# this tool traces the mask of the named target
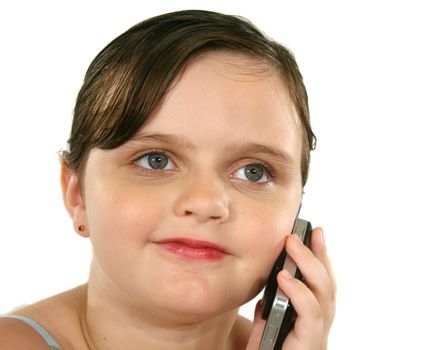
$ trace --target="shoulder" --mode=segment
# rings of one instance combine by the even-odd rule
[[[61,346],[64,350],[79,348],[78,344],[82,344],[81,329],[79,322],[79,314],[81,307],[83,307],[83,298],[85,298],[86,290],[86,286],[81,286],[76,288],[48,298],[15,311],[14,314],[24,316],[31,319],[41,325]],[[20,320],[6,317],[4,318],[0,317],[0,349],[48,349],[48,345],[41,335],[28,324]]]
[[[12,318],[4,317],[0,317],[0,349],[6,349],[13,350],[18,349],[29,349],[31,348],[37,350],[42,349],[47,350],[47,344],[43,338],[31,327],[25,323],[19,320]]]

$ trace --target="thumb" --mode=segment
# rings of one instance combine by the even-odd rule
[[[265,321],[261,317],[261,301],[260,299],[257,303],[255,308],[253,324],[246,350],[256,350],[258,349],[265,325]]]

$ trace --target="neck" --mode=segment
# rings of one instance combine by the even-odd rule
[[[234,343],[234,327],[237,319],[238,309],[234,309],[230,311],[216,315],[189,315],[175,314],[165,309],[144,308],[137,305],[129,305],[113,294],[107,293],[88,285],[86,303],[80,316],[84,338],[90,350],[101,350],[126,349],[130,350],[159,349],[169,350],[180,349],[211,349],[216,350],[237,349]]]

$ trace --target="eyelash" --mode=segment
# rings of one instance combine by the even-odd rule
[[[145,152],[140,155],[136,156],[133,162],[137,167],[139,167],[142,173],[146,173],[150,175],[152,173],[163,170],[164,169],[147,169],[137,164],[136,163],[143,158],[153,153],[158,153],[165,156],[170,159],[175,163],[173,160],[173,156],[168,152],[163,150],[158,150],[154,149],[147,152]],[[238,169],[242,168],[248,165],[258,165],[262,166],[267,173],[269,177],[269,181],[261,183],[257,182],[249,181],[249,183],[257,185],[265,185],[269,183],[274,182],[277,178],[277,174],[273,167],[263,162],[256,160],[257,161],[252,161],[243,165]]]

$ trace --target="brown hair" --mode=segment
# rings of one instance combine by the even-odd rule
[[[88,69],[82,86],[77,97],[69,142],[69,150],[62,153],[63,160],[69,168],[79,174],[80,180],[89,153],[93,148],[106,149],[114,149],[128,141],[145,124],[152,112],[156,108],[179,75],[195,56],[207,51],[226,50],[245,54],[264,61],[279,72],[285,84],[299,116],[303,135],[303,148],[301,166],[302,181],[304,186],[307,180],[311,150],[315,148],[315,137],[310,125],[307,93],[300,73],[293,55],[288,49],[263,35],[252,23],[241,17],[200,10],[189,10],[164,14],[144,21],[134,26],[108,44],[94,59]]]

